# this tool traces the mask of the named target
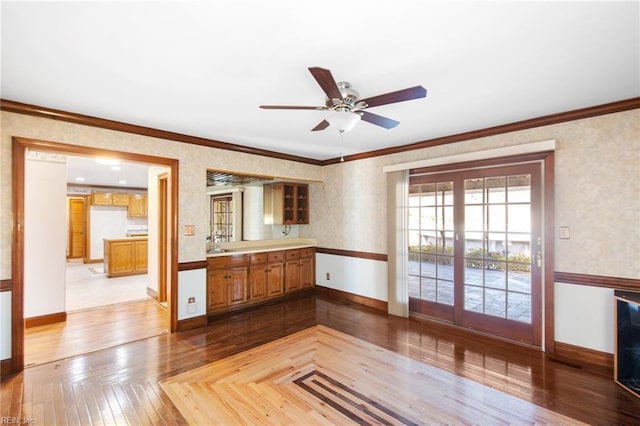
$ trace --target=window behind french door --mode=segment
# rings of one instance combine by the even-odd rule
[[[541,166],[539,162],[423,175],[410,176],[408,213],[409,231],[408,275],[410,311],[444,320],[455,324],[530,344],[540,345],[541,325],[541,257],[542,244],[541,221]]]

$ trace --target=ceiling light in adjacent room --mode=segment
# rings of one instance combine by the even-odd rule
[[[114,166],[119,166],[120,164],[120,160],[109,158],[96,158],[96,163],[103,165]]]

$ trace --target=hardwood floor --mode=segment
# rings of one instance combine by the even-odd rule
[[[187,424],[185,420],[159,385],[160,381],[319,324],[329,327],[367,342],[487,386],[582,422],[593,424],[640,424],[640,401],[614,383],[612,378],[595,375],[573,367],[552,361],[538,351],[474,335],[437,323],[388,316],[364,307],[309,294],[280,303],[220,317],[204,328],[154,337],[76,357],[28,368],[20,374],[2,378],[0,416],[31,419],[38,424]],[[463,402],[466,396],[461,392],[457,397]]]
[[[143,301],[117,304],[100,308],[73,312],[68,314],[65,322],[33,327],[25,329],[25,365],[30,366],[45,363],[120,345],[126,343],[159,335],[168,332],[169,326],[166,309],[150,298]]]

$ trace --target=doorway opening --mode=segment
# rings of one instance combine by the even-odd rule
[[[25,268],[28,254],[25,248],[27,244],[27,236],[25,232],[25,215],[29,210],[25,194],[28,175],[26,165],[27,151],[51,153],[61,156],[70,155],[115,158],[128,161],[158,166],[166,172],[164,223],[167,230],[162,244],[155,235],[150,245],[149,258],[153,260],[153,277],[157,279],[158,246],[163,245],[167,267],[165,273],[166,290],[165,288],[166,308],[163,308],[164,330],[174,333],[177,325],[177,310],[175,304],[177,288],[177,245],[171,242],[177,241],[177,197],[178,161],[172,159],[79,146],[13,137],[13,144],[13,199],[14,221],[12,270],[13,274],[12,313],[12,371],[21,371],[25,366],[25,293],[27,289],[29,272]],[[82,254],[77,240],[82,238],[75,235],[75,245],[73,253],[68,252],[70,259],[87,259],[86,243]],[[108,320],[101,322],[113,328]],[[132,326],[128,324],[125,334],[127,334]],[[66,316],[68,324],[72,322],[70,316]],[[66,229],[65,223],[61,223],[59,227]],[[66,263],[63,251],[62,264]]]

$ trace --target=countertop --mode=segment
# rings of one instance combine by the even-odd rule
[[[217,253],[207,253],[205,257],[214,257],[227,256],[239,254],[248,254],[260,252],[265,252],[285,250],[313,247],[317,245],[316,241],[312,239],[295,238],[295,239],[282,240],[284,239],[275,240],[246,241],[234,243],[222,243],[221,248],[229,250],[228,251]]]
[[[133,237],[132,235],[132,237],[112,238],[104,238],[103,240],[107,242],[124,241],[142,240],[146,240],[148,239],[147,236],[139,236]]]

